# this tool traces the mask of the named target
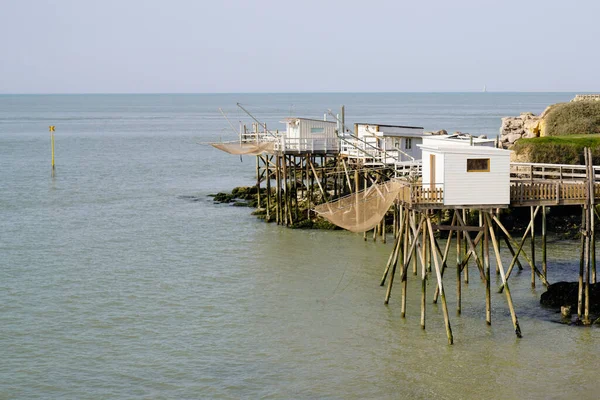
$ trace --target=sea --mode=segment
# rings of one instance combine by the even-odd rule
[[[271,129],[284,129],[281,119],[294,116],[320,119],[345,107],[347,123],[362,122],[421,126],[430,131],[442,129],[496,137],[502,117],[541,112],[550,104],[569,101],[576,93],[280,93],[276,94],[156,94],[0,95],[0,399],[535,399],[598,399],[600,328],[562,325],[557,312],[540,307],[541,283],[531,289],[529,269],[514,272],[509,281],[523,337],[515,337],[505,295],[496,292],[501,279],[492,272],[492,325],[485,322],[485,289],[473,265],[469,283],[463,286],[462,314],[456,315],[455,266],[451,264],[444,279],[455,345],[447,343],[441,306],[430,301],[436,285],[433,275],[427,282],[427,329],[420,328],[420,280],[409,273],[407,316],[400,317],[400,284],[394,287],[389,305],[384,305],[385,288],[378,285],[392,245],[345,231],[293,230],[256,219],[247,208],[214,203],[208,195],[255,183],[255,158],[229,155],[207,145],[210,141],[235,140],[241,122],[251,127],[253,120],[237,103]],[[577,279],[579,242],[549,238],[548,275],[549,282]],[[51,177],[50,126],[55,126],[56,175]],[[502,248],[503,259],[508,263],[511,256]]]

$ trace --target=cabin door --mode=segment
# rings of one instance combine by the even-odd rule
[[[432,191],[435,190],[436,184],[436,157],[434,154],[430,154],[430,188]]]

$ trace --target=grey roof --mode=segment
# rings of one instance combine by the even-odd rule
[[[422,127],[409,126],[397,125],[382,124],[376,123],[355,123],[358,125],[373,125],[381,127],[389,127],[400,128],[419,129],[425,129]]]

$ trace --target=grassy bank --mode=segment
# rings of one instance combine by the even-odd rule
[[[529,162],[540,163],[571,164],[584,164],[583,154],[583,150],[586,146],[592,149],[593,160],[594,164],[600,164],[600,133],[598,134],[588,134],[557,136],[548,136],[536,138],[522,139],[518,140],[512,148],[519,158],[526,156]]]

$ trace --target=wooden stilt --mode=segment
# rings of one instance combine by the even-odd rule
[[[385,213],[381,224],[381,237],[382,243],[386,244],[386,228],[385,217]]]
[[[485,282],[486,280],[484,268],[482,260],[478,256],[476,247],[478,243],[478,238],[474,241],[471,240],[470,235],[468,231],[464,231],[463,236],[464,234],[465,241],[469,249],[468,256],[472,255],[475,260],[477,266],[480,273],[481,279]],[[458,222],[462,227],[466,226],[464,222],[459,214],[457,214],[457,218]],[[468,263],[468,258],[465,258],[463,263],[465,269]],[[479,238],[483,237],[483,232],[479,232],[478,237]]]
[[[510,312],[516,336],[520,338],[522,337],[521,331],[514,307],[508,284],[506,278],[502,264],[499,248],[499,244],[496,238],[490,217],[486,216],[487,220],[487,224],[492,241],[494,251],[496,258],[496,262],[499,267],[501,277]]]
[[[276,222],[278,225],[282,223],[281,216],[281,185],[280,162],[280,154],[275,154],[276,162],[275,166],[276,180]]]
[[[449,230],[447,240],[445,246],[444,252],[442,254],[440,249],[436,240],[435,244],[436,250],[442,258],[442,268],[441,273],[443,278],[445,269],[447,268],[447,259],[449,252],[453,230]],[[436,304],[439,296],[439,288],[437,286],[434,294],[433,303]],[[451,222],[451,226],[455,226],[456,216],[454,215]]]
[[[446,299],[442,281],[440,266],[437,253],[435,250],[435,239],[433,233],[432,225],[430,217],[428,215],[427,220],[427,227],[424,229],[429,232],[429,237],[431,245],[431,257],[434,262],[436,275],[441,297],[442,307],[448,342],[450,345],[453,344],[453,336],[450,323],[449,318]]]
[[[493,220],[503,232],[509,240],[517,249],[514,256],[517,256],[522,252],[523,256],[541,280],[544,285],[548,287],[548,282],[546,278],[535,266],[527,255],[523,250],[523,246],[526,239],[529,230],[532,226],[530,221],[529,225],[524,234],[520,244],[518,246],[508,231],[497,217],[498,216],[492,216]],[[506,274],[506,278],[508,279],[515,263],[515,257],[513,259],[510,265]],[[535,213],[539,210],[539,206],[538,206]],[[501,287],[500,291],[503,289]]]
[[[542,230],[541,234],[542,246],[542,272],[547,278],[547,243],[546,220],[546,206],[542,206],[542,224],[541,228]]]
[[[283,208],[282,206],[283,214],[283,223],[287,226],[289,226],[288,215],[288,209],[289,209],[288,205],[289,183],[288,185],[289,180],[288,175],[287,161],[287,157],[284,153],[282,156],[282,176],[283,198]]]
[[[531,219],[531,223],[532,227],[530,232],[531,234],[531,257],[532,263],[535,267],[535,219],[534,206],[531,206],[530,209]],[[531,273],[531,285],[533,289],[535,286],[535,272],[534,268],[532,268]]]
[[[407,272],[409,256],[408,248],[409,230],[408,215],[408,211],[406,212],[407,216],[404,216],[404,211],[400,217],[406,226],[404,230],[402,231],[399,230],[399,236],[403,236],[403,243],[404,249],[403,253],[404,257],[402,267],[402,272],[401,277],[402,285],[401,308],[401,318],[405,318],[406,312],[407,288]]]
[[[421,328],[425,330],[426,312],[426,276],[427,278],[426,269],[426,247],[427,239],[426,241],[427,231],[427,225],[424,225],[422,232],[421,263]],[[425,210],[424,214],[427,212]]]
[[[401,250],[402,246],[402,238],[400,235],[396,241],[394,254],[392,264],[392,268],[389,281],[384,303],[388,305],[391,292],[392,286],[396,268],[399,258],[402,259],[404,258]],[[402,263],[402,269],[405,267]]]
[[[511,253],[512,256],[515,257],[515,251],[509,240],[503,232],[501,236],[507,247]],[[519,270],[523,270],[523,268],[520,261],[518,257],[515,258],[516,264],[518,266]]]
[[[456,270],[457,280],[456,284],[457,292],[457,314],[461,314],[462,293],[461,276],[462,263],[461,262],[461,233],[459,229],[456,232]],[[456,219],[457,217],[458,210],[455,209],[453,219]]]
[[[587,214],[584,207],[582,207],[581,235],[580,244],[580,260],[578,282],[578,311],[577,309],[578,318],[581,319],[583,315],[583,303],[584,283],[583,279],[584,273],[584,263],[585,251],[584,253],[585,245],[585,221],[587,217]]]
[[[412,261],[413,265],[413,275],[417,276],[417,259],[416,254],[413,254]],[[411,215],[412,225],[416,224],[416,218],[415,211],[411,209]],[[413,240],[417,241],[418,237],[413,232]],[[412,251],[416,252],[416,248]]]
[[[483,244],[484,252],[483,256],[486,280],[486,321],[488,325],[491,325],[491,292],[490,271],[489,248],[489,237],[488,226],[486,221],[483,222],[484,228],[484,239]]]
[[[270,215],[271,207],[271,170],[270,168],[269,155],[265,156],[266,161],[265,162],[266,174],[265,172],[266,180],[266,217],[267,221],[271,222],[271,213]]]
[[[595,208],[595,170],[593,164],[592,153],[590,148],[588,148],[589,170],[588,178],[589,186],[589,194],[590,192],[589,201],[590,204],[589,209],[589,218],[590,222],[589,226],[590,238],[590,256],[591,270],[592,278],[591,276],[592,283],[596,283],[596,267],[595,244],[595,220],[594,216]]]
[[[256,167],[257,185],[256,183],[257,189],[257,209],[261,209],[261,177],[260,164],[260,160],[261,156],[257,155],[256,158]]]
[[[469,282],[469,268],[468,263],[465,263],[462,268],[463,268],[464,274],[464,281],[467,285]],[[462,209],[462,220],[465,221],[466,221],[466,210],[464,209]],[[465,254],[467,250],[467,244],[465,239]]]

